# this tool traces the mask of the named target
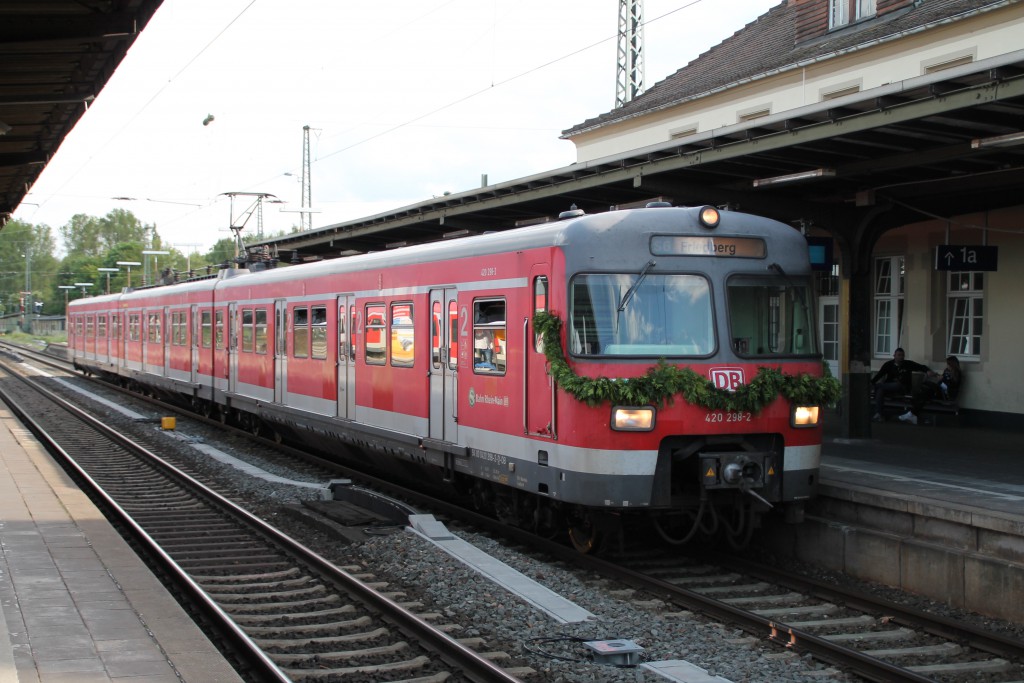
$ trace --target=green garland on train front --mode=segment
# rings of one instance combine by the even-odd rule
[[[561,388],[579,400],[593,407],[609,401],[612,405],[667,405],[679,394],[689,403],[713,410],[759,412],[781,395],[796,405],[832,405],[840,398],[841,383],[831,376],[815,377],[808,374],[788,375],[776,368],[760,367],[752,381],[731,392],[721,389],[688,367],[676,367],[661,359],[642,376],[623,379],[582,377],[574,372],[567,363],[560,344],[562,322],[557,316],[544,312],[536,312],[533,319],[535,332],[558,343],[544,343],[544,352],[550,366],[549,373]]]

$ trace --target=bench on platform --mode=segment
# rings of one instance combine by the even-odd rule
[[[923,405],[921,409],[922,416],[928,414],[935,416],[942,415],[958,416],[960,411],[959,402],[955,399],[932,398]],[[898,410],[900,414],[910,410],[913,398],[913,393],[903,394],[904,395],[891,394],[886,397],[883,403],[884,408],[890,410]],[[917,390],[926,377],[925,373],[914,372],[912,383],[913,391]],[[875,387],[872,387],[871,395],[873,405]],[[934,418],[931,422],[935,422]]]

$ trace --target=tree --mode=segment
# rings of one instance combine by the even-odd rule
[[[11,220],[0,233],[0,303],[5,313],[17,312],[23,304],[28,312],[33,312],[35,302],[40,301],[44,302],[44,312],[56,312],[62,309],[62,304],[56,306],[47,295],[54,286],[57,262],[53,255],[55,248],[50,227],[43,225],[37,226],[18,220]]]
[[[114,209],[101,219],[77,213],[60,230],[66,254],[78,254],[95,257],[103,257],[118,244],[127,243],[138,244],[141,248],[150,243],[150,231],[155,244],[160,240],[154,226],[148,226],[144,224],[130,212],[123,209]]]
[[[226,237],[217,241],[205,256],[207,263],[215,265],[233,261],[235,257],[235,241],[233,237]]]

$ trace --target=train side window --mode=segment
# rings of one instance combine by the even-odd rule
[[[546,276],[537,276],[534,280],[534,312],[547,312],[548,308],[548,280]],[[543,335],[534,333],[534,348],[536,352],[543,353],[544,349]]]
[[[242,334],[242,351],[251,353],[254,349],[254,320],[253,309],[243,309],[241,318]]]
[[[106,325],[107,319],[105,314],[97,316],[97,338],[106,338]]]
[[[338,311],[338,347],[339,361],[343,361],[347,360],[348,348],[346,312],[344,305],[340,305]]]
[[[436,369],[440,368],[441,358],[442,310],[442,305],[440,301],[435,301],[432,306],[431,315],[431,350],[432,366]]]
[[[169,340],[172,345],[176,346],[181,345],[181,313],[177,311],[172,311],[170,314],[170,331]]]
[[[414,363],[414,341],[413,306],[411,302],[391,303],[391,365],[397,367],[412,367]]]
[[[456,370],[458,366],[458,319],[458,305],[456,300],[450,300],[448,306],[449,343],[449,369]]]
[[[315,359],[327,359],[327,308],[324,306],[313,306],[311,310],[311,357]]]
[[[259,354],[266,354],[268,350],[268,320],[267,311],[264,307],[254,310],[255,315],[254,332],[255,352]]]
[[[506,369],[506,305],[504,299],[483,299],[474,301],[473,349],[474,372],[485,374],[504,374]]]
[[[357,328],[357,311],[354,305],[350,310],[349,342],[349,357],[352,361],[356,361],[356,345],[355,340]]]
[[[159,313],[150,313],[148,316],[148,327],[147,332],[149,343],[158,344],[162,343],[161,319]]]
[[[95,316],[89,315],[86,319],[86,337],[94,337],[94,324]]]
[[[212,328],[211,311],[207,310],[201,311],[201,331],[200,335],[201,341],[202,348],[211,348],[212,344]]]
[[[111,315],[110,322],[110,337],[115,340],[120,338],[120,313],[115,313]]]
[[[384,365],[386,360],[385,336],[386,331],[385,308],[384,304],[371,304],[366,306],[364,350],[366,364]]]
[[[215,313],[215,349],[225,349],[225,314],[224,310],[217,310]]]
[[[134,314],[129,314],[128,319],[128,337],[129,341],[136,342],[140,340],[140,315],[136,313]]]
[[[306,307],[296,307],[293,312],[293,356],[296,358],[308,358],[309,354],[309,309]]]
[[[80,315],[75,317],[75,335],[80,338],[83,336],[83,316]]]

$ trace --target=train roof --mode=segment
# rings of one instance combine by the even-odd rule
[[[576,216],[557,221],[505,231],[399,248],[391,250],[260,271],[236,270],[221,271],[218,277],[77,300],[75,306],[119,302],[123,305],[133,301],[157,297],[171,299],[214,289],[222,290],[290,281],[296,277],[296,268],[301,268],[304,278],[348,272],[357,272],[535,248],[558,247],[573,252],[571,261],[579,263],[589,260],[599,262],[602,268],[615,268],[619,263],[634,267],[638,251],[649,255],[649,240],[637,238],[660,234],[689,234],[771,238],[775,244],[772,260],[791,272],[805,270],[808,264],[805,238],[798,230],[774,220],[738,212],[722,211],[719,226],[709,229],[699,224],[698,215],[703,207],[659,207],[614,211]]]

